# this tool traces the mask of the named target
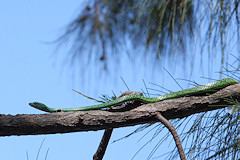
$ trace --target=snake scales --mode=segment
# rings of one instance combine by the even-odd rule
[[[150,98],[144,97],[140,95],[136,94],[132,94],[123,96],[109,102],[91,106],[72,108],[65,108],[61,109],[51,108],[48,107],[42,103],[36,102],[29,103],[29,105],[37,109],[47,112],[54,112],[61,111],[65,112],[72,111],[80,111],[93,110],[111,107],[112,106],[118,105],[131,100],[135,100],[139,101],[143,103],[152,103],[162,101],[164,100],[177,98],[187,96],[197,95],[205,93],[212,93],[216,92],[221,89],[233,84],[237,84],[238,82],[232,79],[228,78],[220,80],[214,82],[188,89],[168,94]]]

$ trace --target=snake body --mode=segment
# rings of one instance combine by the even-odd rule
[[[196,95],[208,93],[212,93],[216,92],[221,89],[233,84],[237,84],[238,82],[233,79],[228,78],[220,80],[214,82],[188,89],[160,96],[151,98],[144,97],[140,95],[136,94],[132,94],[123,96],[112,101],[105,103],[97,105],[83,107],[71,108],[65,108],[61,109],[51,108],[48,107],[42,103],[37,102],[29,103],[29,105],[37,109],[47,112],[56,112],[60,111],[64,112],[73,111],[80,111],[93,110],[105,108],[121,104],[125,102],[133,100],[142,102],[143,103],[152,103],[161,101],[169,99],[179,98],[180,97]]]

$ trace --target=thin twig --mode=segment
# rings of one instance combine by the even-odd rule
[[[106,129],[103,136],[98,148],[96,152],[93,157],[93,160],[102,160],[102,159],[104,155],[109,141],[112,133],[113,129]]]
[[[181,160],[186,160],[185,154],[183,148],[179,137],[177,133],[177,132],[172,124],[158,112],[156,115],[156,118],[162,123],[166,126],[173,136],[174,140],[176,144],[176,146],[178,149],[178,150]]]

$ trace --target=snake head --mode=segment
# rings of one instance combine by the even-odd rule
[[[33,102],[29,103],[29,105],[37,109],[47,112],[49,111],[49,108],[45,105],[42,103],[36,102]]]

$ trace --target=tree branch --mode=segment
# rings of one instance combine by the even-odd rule
[[[181,118],[189,116],[196,113],[205,112],[217,109],[223,108],[231,104],[225,99],[230,98],[240,100],[238,96],[240,92],[240,84],[236,84],[227,87],[211,95],[207,96],[197,96],[185,97],[158,102],[156,103],[144,104],[136,108],[129,111],[121,112],[115,112],[96,110],[88,111],[66,112],[62,112],[47,114],[28,115],[24,114],[20,115],[0,115],[0,136],[21,135],[53,134],[58,133],[64,133],[84,131],[94,131],[98,130],[115,128],[147,123],[153,123],[158,121],[155,116],[158,111],[167,119]]]
[[[112,134],[113,129],[106,129],[103,136],[99,146],[96,152],[93,157],[93,160],[102,160],[102,159],[104,155],[109,141]]]
[[[172,135],[174,140],[179,153],[180,157],[181,160],[186,160],[185,154],[183,149],[182,144],[179,137],[177,132],[173,125],[165,118],[160,114],[162,113],[157,113],[156,116],[159,121],[166,126],[166,127],[170,132]]]

